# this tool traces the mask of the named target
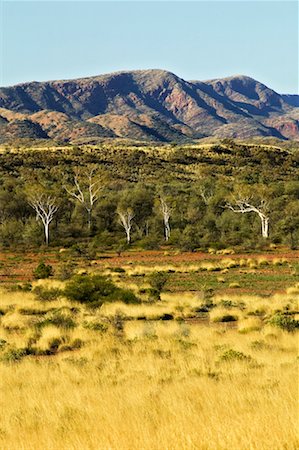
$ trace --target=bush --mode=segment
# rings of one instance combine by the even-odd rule
[[[190,251],[192,252],[200,246],[200,238],[199,238],[197,229],[195,229],[195,227],[191,225],[187,225],[182,234],[179,244],[181,249],[185,251]]]
[[[78,338],[75,339],[69,343],[65,344],[60,346],[59,349],[60,352],[67,351],[71,351],[79,349],[84,345],[84,341]]]
[[[128,242],[123,241],[119,243],[115,246],[115,250],[118,256],[122,256],[120,255],[127,250],[128,250],[129,246],[127,243]]]
[[[156,236],[146,236],[141,240],[139,241],[138,246],[143,249],[146,250],[154,250],[159,249],[160,245],[160,239]]]
[[[174,318],[174,316],[173,315],[168,313],[163,313],[165,314],[161,315],[160,320],[166,321],[171,320],[175,319]]]
[[[60,265],[59,268],[58,274],[58,278],[63,281],[70,279],[73,275],[74,273],[74,264],[71,262],[69,261],[65,263]]]
[[[151,286],[151,293],[150,293],[152,298],[156,298],[158,301],[160,298],[160,294],[162,291],[169,277],[168,273],[162,272],[153,272],[149,277],[149,282]]]
[[[55,353],[57,352],[60,345],[62,344],[63,340],[60,338],[54,338],[49,341],[48,350],[45,351],[46,355],[47,354],[51,353],[49,354]]]
[[[112,268],[111,271],[111,272],[118,273],[124,273],[126,272],[125,269],[124,269],[121,267],[114,267],[116,268]]]
[[[161,292],[156,289],[151,288],[147,289],[146,288],[146,292],[148,293],[148,298],[150,302],[153,302],[161,300],[160,293]]]
[[[53,301],[59,298],[62,294],[62,290],[58,288],[52,288],[48,289],[41,286],[36,286],[33,291],[33,292],[38,300],[45,301]]]
[[[85,303],[91,306],[101,306],[106,301],[122,301],[125,303],[139,303],[140,301],[132,291],[118,288],[112,281],[101,275],[76,275],[67,285],[64,291],[65,296],[70,300],[77,301],[81,303]]]
[[[2,349],[7,345],[7,341],[3,339],[0,339],[0,349]]]
[[[108,325],[104,323],[93,321],[87,322],[89,321],[85,321],[84,323],[83,321],[83,327],[90,330],[97,331],[103,333],[107,331],[108,327]]]
[[[36,323],[36,328],[41,328],[46,326],[51,325],[65,329],[70,329],[75,328],[76,324],[72,318],[72,317],[60,311],[54,311],[47,314],[46,315],[42,320]]]
[[[14,244],[17,245],[21,242],[22,238],[23,226],[21,221],[15,220],[8,220],[8,219],[2,223],[0,227],[0,232],[1,244],[4,246],[8,247]]]
[[[42,263],[41,261],[33,272],[33,275],[35,279],[44,279],[48,278],[53,275],[53,267],[50,265],[46,265],[42,260]]]
[[[232,361],[250,361],[252,358],[249,356],[244,354],[244,353],[231,349],[230,349],[226,351],[220,356],[220,360],[229,362]]]
[[[213,322],[233,322],[238,320],[238,318],[237,317],[230,314],[226,314],[213,318]]]
[[[115,292],[116,287],[111,281],[104,277],[99,275],[77,275],[67,284],[64,293],[66,297],[70,300],[76,301],[82,303],[98,303],[99,306]]]
[[[299,329],[299,321],[298,321],[287,315],[280,314],[276,314],[269,320],[269,324],[276,327],[289,332],[294,332],[298,327]]]
[[[22,358],[28,354],[26,349],[11,349],[7,351],[1,356],[1,361],[9,363],[12,363],[20,361]]]
[[[117,311],[115,315],[112,317],[111,322],[114,329],[114,334],[119,337],[123,337],[124,331],[124,322],[125,316],[120,312],[122,311]]]
[[[17,285],[16,289],[23,292],[30,292],[32,289],[32,284],[28,282],[24,283],[20,285]]]
[[[133,292],[127,289],[117,289],[115,296],[115,300],[119,300],[127,304],[136,304],[140,303],[140,301],[135,295]]]

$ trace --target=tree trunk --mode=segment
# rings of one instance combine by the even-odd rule
[[[268,238],[269,230],[269,218],[267,217],[261,217],[262,227],[262,237],[264,238]]]
[[[48,247],[49,243],[49,225],[47,222],[45,225],[45,238],[46,244]]]
[[[168,222],[165,222],[165,240],[168,241],[170,236],[170,227]]]
[[[91,231],[91,210],[89,209],[87,210],[88,214],[88,230]]]

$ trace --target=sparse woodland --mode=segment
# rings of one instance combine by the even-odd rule
[[[28,148],[16,150],[5,148],[0,155],[1,168],[0,177],[0,208],[1,212],[0,245],[7,247],[36,247],[48,242],[55,246],[81,245],[105,250],[123,248],[128,244],[146,249],[154,249],[166,243],[183,250],[234,247],[246,249],[260,248],[266,243],[283,244],[295,249],[298,244],[299,185],[298,178],[298,151],[252,145],[237,144],[230,140],[225,140],[217,145],[199,146],[136,146],[106,145],[42,149]],[[37,210],[37,202],[42,199],[51,203],[51,209],[44,203],[44,211]]]

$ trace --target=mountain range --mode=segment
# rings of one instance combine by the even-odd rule
[[[24,83],[9,87],[0,87],[0,142],[8,142],[19,138],[48,139],[63,143],[95,142],[107,138],[121,138],[165,142],[174,141],[179,142],[212,136],[218,138],[275,137],[281,139],[299,140],[299,95],[282,95],[250,77],[238,75],[232,77],[202,81],[186,81],[174,74],[163,70],[140,70],[136,71],[125,71],[92,77],[69,80]]]

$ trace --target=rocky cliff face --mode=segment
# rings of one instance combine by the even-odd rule
[[[0,89],[0,138],[1,142],[17,137],[33,137],[74,142],[79,139],[90,138],[105,138],[122,137],[141,140],[174,141],[197,138],[207,136],[234,137],[274,136],[283,139],[299,139],[299,110],[297,96],[280,95],[256,80],[245,76],[237,76],[221,79],[202,81],[186,81],[169,72],[158,70],[122,72],[82,79],[44,82],[33,82]]]

